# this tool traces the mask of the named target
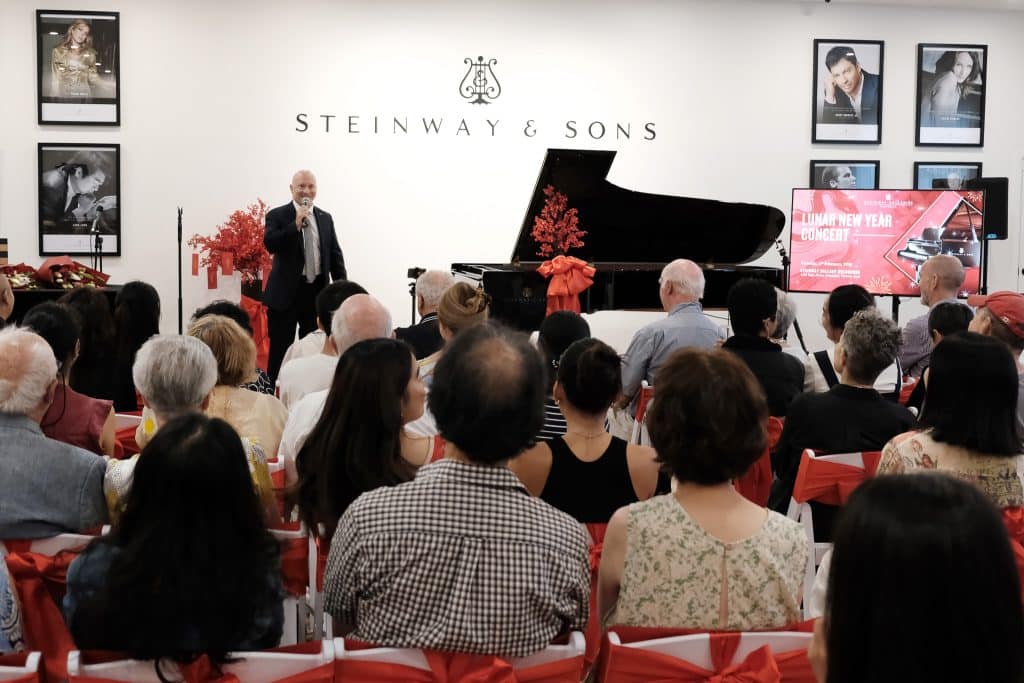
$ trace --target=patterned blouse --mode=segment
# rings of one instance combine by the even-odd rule
[[[799,621],[800,590],[807,556],[807,540],[800,525],[770,510],[759,532],[744,540],[726,543],[710,535],[691,518],[671,493],[629,506],[625,560],[617,606],[607,623],[640,626],[726,630],[745,630],[774,628]]]
[[[899,435],[890,440],[884,447],[877,474],[902,474],[917,471],[937,470],[951,475],[975,485],[999,508],[1024,505],[1024,488],[1018,473],[1024,463],[1024,455],[1004,456],[980,454],[961,447],[935,441],[928,431],[913,431]]]

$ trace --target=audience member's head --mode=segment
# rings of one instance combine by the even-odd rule
[[[160,301],[158,293],[152,285],[141,281],[131,281],[124,285],[115,300],[114,315],[118,338],[118,357],[129,362],[137,350],[148,338],[159,333]]]
[[[774,329],[778,304],[775,288],[769,281],[755,278],[744,278],[731,285],[727,295],[727,305],[731,325],[736,335],[769,337]]]
[[[320,418],[297,455],[296,466],[300,477],[296,496],[302,518],[311,530],[323,523],[329,538],[341,516],[352,502],[362,493],[380,486],[397,484],[411,479],[415,468],[402,457],[400,439],[403,425],[417,419],[423,414],[426,390],[418,378],[417,366],[410,347],[402,341],[385,338],[374,338],[355,343],[340,356]]]
[[[250,317],[240,305],[224,299],[214,301],[204,307],[197,309],[192,316],[192,322],[208,315],[218,315],[227,317],[233,320],[248,334],[252,337],[253,333]]]
[[[829,340],[837,343],[847,321],[858,311],[875,306],[875,299],[866,289],[859,285],[851,284],[837,287],[831,291],[824,302],[821,323]]]
[[[767,444],[766,426],[769,413],[764,391],[758,381],[744,362],[728,351],[683,348],[674,352],[659,369],[656,396],[648,412],[648,428],[652,444],[658,454],[658,460],[666,465],[678,481],[702,485],[715,485],[740,477],[763,453]]]
[[[696,302],[704,296],[705,279],[702,269],[695,263],[687,259],[677,259],[667,264],[663,269],[659,281],[660,286],[659,293],[663,308],[667,313],[680,304]]]
[[[989,295],[971,296],[968,300],[969,305],[978,307],[974,318],[968,326],[971,331],[996,338],[1009,347],[1016,357],[1024,350],[1024,295],[1010,291],[1000,291]]]
[[[44,338],[28,330],[11,327],[0,330],[0,413],[28,417],[38,422],[45,414],[51,402],[56,382],[57,364],[51,348]]]
[[[72,388],[91,396],[110,397],[112,381],[109,375],[111,369],[107,360],[113,357],[116,330],[109,302],[106,296],[95,288],[89,287],[72,289],[57,301],[66,304],[78,312],[81,323],[80,346],[79,358],[72,370],[70,380]]]
[[[796,304],[792,297],[781,289],[775,288],[777,300],[777,305],[775,323],[775,327],[770,338],[777,340],[783,340],[787,338],[789,331],[796,319],[797,315],[797,309]]]
[[[165,422],[184,413],[203,411],[203,405],[216,383],[218,375],[217,362],[210,348],[197,338],[190,336],[166,335],[154,335],[137,352],[133,370],[134,383],[145,402],[155,414],[159,422]]]
[[[444,294],[455,282],[454,276],[450,272],[441,270],[427,270],[417,278],[415,288],[418,312],[422,316],[436,312],[441,299]]]
[[[14,302],[14,295],[13,290],[7,278],[4,274],[0,273],[0,326],[10,318],[13,312]]]
[[[572,343],[590,336],[590,327],[586,320],[576,313],[571,311],[556,311],[546,317],[542,322],[538,331],[537,346],[545,360],[549,378],[548,391],[550,393],[560,361],[561,356]]]
[[[447,343],[458,333],[472,326],[486,321],[488,317],[489,296],[481,289],[475,288],[464,282],[457,282],[445,291],[438,304],[439,331]]]
[[[931,338],[934,344],[938,344],[944,337],[954,333],[967,331],[974,317],[974,313],[969,307],[957,302],[946,302],[935,305],[930,311],[928,317],[928,327]]]
[[[936,255],[929,258],[921,267],[918,274],[921,302],[924,306],[932,306],[944,300],[956,297],[965,279],[965,272],[962,262],[956,257],[949,255]]]
[[[1012,457],[1021,452],[1021,443],[1015,432],[1018,386],[1018,376],[1015,362],[1009,350],[998,340],[971,332],[948,335],[932,352],[926,381],[927,397],[920,419],[922,425],[931,429],[931,435],[935,440],[964,448],[977,453]]]
[[[884,316],[876,309],[872,307],[857,312],[847,321],[839,341],[836,346],[835,366],[840,375],[850,383],[867,387],[873,386],[878,376],[895,362],[902,342],[901,331],[894,321]]]
[[[276,642],[281,632],[266,634],[268,607],[280,609],[280,596],[270,575],[278,571],[279,551],[275,539],[265,530],[242,444],[235,430],[225,422],[192,412],[165,423],[146,446],[134,470],[132,483],[119,524],[88,547],[85,556],[107,555],[110,564],[99,589],[76,595],[76,608],[68,624],[78,646],[123,651],[138,659],[168,658],[187,662],[201,653],[220,663],[243,643]]]
[[[540,355],[525,335],[489,323],[475,325],[457,335],[450,343],[436,366],[428,403],[441,435],[471,461],[481,464],[502,463],[532,445],[543,423],[543,408],[545,393],[543,362]]]
[[[333,314],[330,330],[332,340],[339,355],[358,342],[370,339],[391,337],[393,332],[391,315],[385,307],[375,298],[367,294],[358,293],[348,296]]]
[[[78,354],[79,340],[81,325],[77,312],[67,305],[54,302],[45,302],[35,306],[27,313],[22,321],[22,327],[30,329],[48,342],[57,361],[59,371],[62,376],[67,377]]]
[[[564,399],[573,408],[587,415],[595,415],[604,414],[621,392],[621,360],[616,351],[602,341],[590,337],[573,343],[563,354],[558,368],[556,395],[560,400]]]
[[[334,314],[343,303],[350,297],[357,294],[367,294],[366,290],[356,282],[345,280],[336,280],[322,289],[316,296],[315,305],[318,328],[329,335]]]
[[[871,478],[852,493],[836,524],[824,619],[819,623],[811,653],[820,681],[831,683],[861,683],[865,681],[986,681],[1017,682],[1024,678],[1024,622],[1022,618],[1020,580],[1000,512],[971,484],[937,473]]]
[[[196,320],[190,325],[187,334],[198,339],[208,346],[212,352],[217,364],[217,385],[238,386],[252,380],[255,374],[256,360],[256,348],[252,338],[234,321],[224,316],[216,315],[208,315]]]

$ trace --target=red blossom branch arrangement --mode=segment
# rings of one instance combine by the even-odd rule
[[[585,246],[581,238],[588,233],[579,228],[578,213],[577,208],[568,208],[568,199],[566,195],[556,190],[551,184],[542,189],[546,199],[540,215],[535,218],[531,235],[539,244],[538,256],[545,257],[566,253],[571,248]]]
[[[241,272],[242,284],[251,284],[262,279],[264,273],[269,273],[272,261],[263,243],[265,218],[267,206],[263,200],[258,198],[255,203],[249,205],[246,209],[233,212],[225,223],[218,226],[217,231],[212,237],[196,234],[190,238],[188,244],[194,249],[198,248],[201,254],[201,265],[205,267],[220,267],[223,262],[222,254],[231,254],[233,259],[233,267]]]

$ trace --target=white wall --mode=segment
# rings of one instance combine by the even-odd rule
[[[981,160],[986,174],[1011,177],[1011,239],[992,248],[991,286],[1018,289],[1020,200],[1024,130],[1018,122],[1024,99],[1018,76],[1024,60],[1024,13],[846,6],[753,0],[720,1],[544,2],[295,1],[233,0],[223,2],[134,0],[120,5],[67,0],[61,8],[121,11],[122,125],[118,128],[53,127],[36,125],[34,2],[7,0],[0,7],[0,62],[6,65],[0,120],[0,235],[10,238],[11,261],[37,264],[36,151],[37,142],[119,142],[122,147],[123,257],[105,261],[115,282],[144,278],[157,286],[165,300],[164,331],[175,328],[175,206],[184,206],[186,234],[211,232],[230,212],[261,196],[272,206],[285,202],[291,172],[307,166],[319,174],[319,204],[333,213],[351,276],[385,301],[399,322],[407,320],[409,304],[404,273],[409,266],[440,267],[459,260],[507,261],[547,146],[619,149],[611,181],[644,191],[768,203],[789,211],[790,188],[805,184],[809,158],[880,158],[882,187],[911,187],[914,160]],[[810,136],[812,40],[816,37],[878,39],[886,41],[882,146],[811,145]],[[985,149],[914,148],[916,42],[981,42],[989,45]],[[469,105],[457,96],[466,56],[498,58],[495,71],[505,91],[493,105]],[[633,123],[633,139],[614,142],[563,138],[565,120]],[[373,117],[409,116],[410,132],[405,136],[347,134],[341,116],[358,114],[365,132]],[[801,320],[813,346],[824,342],[818,324],[820,296],[800,296]],[[297,112],[336,114],[331,133],[294,131]],[[185,312],[205,298],[205,281],[186,277]],[[441,135],[427,135],[411,126],[421,116],[445,117]],[[656,121],[656,140],[640,141],[637,130],[647,121]],[[525,119],[535,119],[539,133],[530,139],[521,134]],[[465,116],[471,136],[454,136],[454,126]],[[483,119],[501,120],[492,138]],[[921,311],[915,302],[903,308],[904,317]]]

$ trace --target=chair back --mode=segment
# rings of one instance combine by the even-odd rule
[[[41,657],[41,652],[22,652],[0,656],[0,681],[7,683],[39,683],[40,679],[39,672]]]
[[[781,435],[784,425],[784,418],[771,416],[768,420],[767,429],[768,443],[761,457],[751,465],[745,473],[734,481],[734,488],[749,500],[763,507],[767,506],[773,478],[771,459],[771,452],[777,444]]]
[[[648,384],[647,380],[642,380],[637,403],[630,443],[645,445],[650,445],[650,439],[647,431],[646,422],[647,411],[653,401],[654,395],[654,387]]]
[[[285,523],[277,528],[269,528],[270,533],[279,543],[281,550],[281,574],[286,596],[283,602],[284,614],[284,625],[280,646],[291,645],[306,640],[303,615],[307,612],[306,597],[309,586],[309,546],[305,527],[300,523]]]

